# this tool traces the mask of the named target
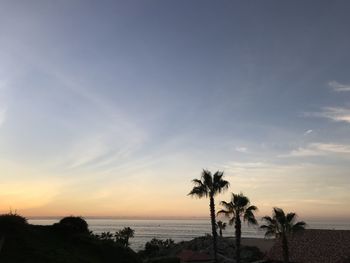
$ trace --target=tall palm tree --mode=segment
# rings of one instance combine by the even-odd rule
[[[265,235],[266,237],[270,236],[274,236],[282,241],[283,257],[285,263],[289,263],[289,254],[288,239],[288,235],[296,232],[305,229],[306,223],[302,221],[295,222],[297,217],[295,213],[290,213],[286,214],[281,208],[273,208],[273,213],[272,217],[266,216],[262,218],[267,224],[260,227],[265,230]]]
[[[222,214],[231,219],[229,221],[230,226],[234,224],[235,228],[236,248],[235,246],[236,252],[236,262],[239,263],[240,261],[240,257],[241,235],[241,231],[242,219],[249,224],[256,225],[257,221],[254,214],[257,210],[257,207],[253,205],[250,205],[250,201],[248,197],[244,196],[242,193],[238,194],[232,193],[232,197],[230,202],[221,201],[221,205],[225,208],[218,212],[218,214]]]
[[[220,237],[223,237],[222,231],[225,230],[226,226],[226,223],[222,222],[223,221],[218,221],[217,224],[218,229],[219,227],[219,231]]]
[[[191,191],[188,195],[194,196],[200,198],[204,197],[209,198],[210,202],[210,213],[212,230],[213,240],[213,245],[215,262],[217,262],[217,239],[216,224],[216,220],[215,205],[214,198],[217,194],[221,193],[229,187],[229,182],[223,179],[223,172],[218,171],[213,175],[209,170],[203,170],[202,174],[200,179],[195,179],[192,181],[195,185]]]

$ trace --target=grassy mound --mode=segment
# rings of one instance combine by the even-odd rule
[[[10,217],[7,215],[0,215],[0,230],[5,228],[0,237],[0,241],[3,240],[0,255],[0,262],[5,263],[14,263],[18,262],[25,263],[42,263],[46,262],[59,263],[90,263],[109,262],[132,263],[141,263],[136,253],[130,249],[121,247],[113,242],[107,242],[98,239],[86,231],[83,219],[73,219],[63,220],[63,228],[61,223],[51,226],[40,226],[27,224],[27,221],[18,215]],[[66,230],[72,228],[79,231],[68,231]]]

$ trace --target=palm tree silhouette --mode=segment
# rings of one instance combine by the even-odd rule
[[[219,227],[219,231],[220,237],[223,237],[222,231],[225,230],[226,226],[226,223],[222,222],[223,221],[218,221],[217,224],[218,229]]]
[[[237,194],[232,193],[232,197],[230,202],[221,201],[221,205],[225,208],[218,212],[218,214],[222,214],[231,219],[229,221],[230,226],[234,224],[235,228],[236,245],[235,250],[236,248],[236,262],[239,263],[240,261],[240,255],[241,233],[241,226],[242,222],[241,218],[249,224],[257,225],[257,221],[253,212],[257,211],[257,207],[250,204],[249,198],[245,196],[241,193]]]
[[[281,208],[273,208],[273,213],[272,217],[266,216],[262,218],[267,224],[260,227],[265,230],[265,235],[266,237],[270,236],[274,236],[282,240],[283,258],[285,263],[289,263],[289,254],[288,239],[288,235],[296,232],[305,229],[306,223],[301,221],[295,223],[297,217],[295,213],[290,213],[286,214]]]
[[[103,240],[113,240],[113,235],[112,233],[108,231],[109,232],[102,232],[100,236],[99,234],[99,238]]]
[[[203,170],[201,177],[201,179],[195,179],[192,181],[195,185],[191,191],[188,195],[194,196],[200,198],[206,197],[207,199],[209,196],[210,204],[210,213],[212,230],[213,240],[213,246],[215,262],[217,262],[217,240],[216,223],[216,219],[215,206],[214,197],[219,193],[221,193],[229,187],[229,182],[223,179],[223,172],[218,171],[213,175],[209,170]]]
[[[116,242],[124,246],[125,247],[129,247],[129,242],[130,238],[133,238],[134,236],[135,231],[129,227],[126,227],[122,229],[115,233],[115,238]]]

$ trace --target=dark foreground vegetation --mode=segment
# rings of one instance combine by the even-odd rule
[[[198,261],[208,262],[212,262],[214,258],[212,236],[207,234],[206,236],[194,238],[193,240],[176,243],[170,239],[165,240],[153,239],[145,244],[145,249],[139,252],[139,254],[145,262],[149,263],[166,262],[180,262],[181,254],[185,254],[190,251],[195,254]],[[218,255],[217,260],[221,263],[228,262],[235,262],[235,242],[233,238],[228,238],[218,237],[217,242]],[[246,263],[249,262],[254,262],[263,258],[263,255],[258,248],[255,247],[241,246],[241,254],[242,262]],[[204,259],[198,260],[198,253],[206,255],[207,260]],[[188,262],[192,262],[192,260],[188,260]]]
[[[91,233],[85,220],[79,217],[69,217],[62,219],[59,223],[49,226],[40,226],[28,224],[25,218],[16,214],[9,213],[9,214],[0,215],[0,263],[14,263],[18,262],[25,263],[48,263],[87,263],[108,262],[131,263],[137,263],[141,262],[137,254],[131,249],[112,240],[104,240]]]

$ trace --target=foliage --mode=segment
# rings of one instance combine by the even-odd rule
[[[128,247],[129,245],[129,239],[134,237],[134,233],[135,231],[129,227],[126,227],[116,232],[114,237],[115,237],[116,244],[117,243],[124,247]]]
[[[20,263],[24,262],[29,263],[83,263],[105,263],[109,262],[128,263],[141,263],[140,259],[137,254],[130,249],[119,246],[114,242],[105,242],[96,238],[92,235],[87,234],[71,235],[67,235],[58,225],[52,226],[40,226],[27,224],[23,231],[16,233],[16,232],[6,237],[5,241],[0,254],[0,263]]]
[[[108,231],[109,232],[103,232],[99,235],[95,235],[101,240],[110,241],[114,241],[114,237],[112,233]]]
[[[273,208],[273,213],[272,217],[266,216],[262,218],[267,224],[261,226],[261,229],[265,230],[265,236],[274,236],[282,240],[283,258],[285,263],[289,263],[289,254],[288,239],[288,235],[305,229],[306,223],[302,221],[296,222],[297,215],[294,212],[285,214],[285,212],[280,208]]]
[[[12,232],[21,231],[28,225],[27,220],[25,217],[21,216],[16,213],[10,212],[8,212],[10,213],[0,215],[0,233],[3,234],[11,234]]]
[[[232,193],[231,201],[229,202],[222,201],[220,204],[225,208],[221,210],[218,213],[230,218],[229,223],[230,225],[234,225],[236,220],[240,219],[242,217],[244,221],[245,221],[249,224],[256,225],[257,221],[254,214],[257,210],[257,207],[253,205],[250,205],[250,201],[248,197],[244,196],[242,193],[238,194],[236,194]]]
[[[125,248],[129,247],[129,242],[130,238],[133,238],[134,236],[135,231],[129,227],[126,227],[122,229],[116,232],[115,232],[114,236],[111,232],[103,232],[100,234],[94,234],[94,238],[95,237],[100,240],[105,241],[112,242],[118,245],[118,246],[125,247]]]
[[[201,177],[201,179],[193,179],[192,181],[195,185],[188,195],[194,196],[199,198],[212,196],[213,197],[218,194],[228,189],[229,185],[229,181],[223,180],[223,172],[217,171],[213,176],[210,171],[206,170],[203,170]]]
[[[210,216],[212,229],[213,241],[213,246],[215,262],[217,262],[217,242],[216,221],[215,206],[214,197],[218,194],[228,189],[229,185],[229,182],[223,179],[223,172],[218,171],[213,175],[209,170],[203,170],[202,174],[200,179],[193,179],[194,186],[188,195],[194,196],[200,198],[206,197],[207,199],[209,196],[210,208]]]
[[[267,223],[266,225],[262,225],[261,228],[265,230],[265,237],[274,236],[277,238],[281,237],[285,234],[290,234],[305,229],[306,223],[302,221],[298,222],[295,222],[297,217],[296,213],[289,213],[286,215],[284,211],[280,208],[275,207],[273,210],[273,215],[272,217],[268,216],[266,216],[261,219]]]
[[[170,239],[163,240],[154,238],[153,239],[145,244],[145,254],[149,256],[156,255],[160,250],[167,249],[171,248],[175,244],[174,240]]]
[[[65,217],[59,221],[58,226],[59,228],[71,233],[87,234],[90,233],[87,222],[81,217],[69,216],[70,217]]]
[[[223,221],[218,221],[217,224],[217,228],[219,228],[220,237],[223,237],[222,231],[226,229],[226,223],[222,222]]]
[[[218,212],[218,214],[222,214],[229,218],[229,224],[235,226],[236,246],[236,262],[239,263],[240,261],[240,254],[241,232],[241,220],[245,221],[249,224],[256,225],[257,221],[254,214],[257,210],[256,206],[250,204],[249,198],[245,196],[241,193],[237,194],[232,193],[232,197],[230,202],[221,201],[221,205],[225,208]]]

